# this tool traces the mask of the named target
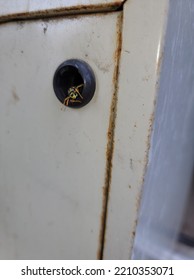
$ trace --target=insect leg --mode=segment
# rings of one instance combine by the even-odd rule
[[[77,103],[75,102],[80,103],[82,102],[80,100],[76,100],[70,99],[71,104],[72,103]]]
[[[84,85],[85,84],[82,84],[78,86],[75,88],[75,90],[78,94],[81,99],[83,99],[83,97],[79,91],[78,89]]]
[[[77,89],[85,85],[83,84],[80,85],[76,87]]]
[[[67,106],[68,106],[70,97],[66,97],[64,100],[63,104]]]

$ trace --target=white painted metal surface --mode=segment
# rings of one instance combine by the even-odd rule
[[[125,1],[123,0],[116,0],[118,1],[110,0],[54,0],[56,1],[50,0],[43,1],[35,0],[0,0],[0,17],[8,15],[12,17],[15,14],[25,14],[29,15],[33,13],[39,13],[44,15],[47,14],[52,13],[53,10],[55,14],[62,12],[66,12],[71,11],[71,13],[76,11],[80,13],[81,12],[89,11],[94,10],[98,11],[109,10],[114,9],[120,5]]]
[[[110,188],[105,242],[104,247],[104,259],[128,259],[130,256],[136,227],[139,204],[145,169],[147,162],[147,155],[149,148],[149,137],[151,130],[153,119],[157,86],[158,75],[162,58],[163,44],[163,36],[166,24],[168,9],[168,0],[163,1],[149,0],[133,0],[125,2],[124,9],[123,43],[122,47],[121,58],[118,98],[113,160],[112,179]]]
[[[73,17],[46,21],[35,21],[6,23],[0,26],[0,35],[1,39],[0,52],[0,167],[0,259],[95,259],[98,252],[104,182],[105,178],[107,135],[112,94],[114,90],[112,81],[115,68],[115,61],[114,57],[117,46],[117,29],[120,23],[120,13],[106,15]],[[95,72],[97,83],[96,95],[87,106],[77,110],[68,108],[64,109],[54,94],[52,86],[52,81],[54,73],[59,64],[68,58],[78,58],[87,61]]]

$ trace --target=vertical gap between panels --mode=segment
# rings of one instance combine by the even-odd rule
[[[104,251],[105,243],[106,227],[107,223],[108,211],[108,205],[110,189],[111,180],[112,172],[112,161],[114,148],[114,144],[115,124],[117,111],[118,89],[119,70],[121,53],[122,43],[122,37],[123,17],[123,13],[122,11],[117,22],[116,38],[117,42],[116,50],[114,55],[115,65],[112,84],[113,90],[112,100],[110,110],[109,125],[107,135],[106,163],[105,180],[103,191],[103,197],[102,210],[100,230],[99,247],[97,255],[97,259],[102,260]]]

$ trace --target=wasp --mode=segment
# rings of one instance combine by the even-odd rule
[[[63,104],[67,106],[70,104],[68,103],[81,103],[81,101],[76,98],[84,99],[83,98],[83,97],[80,92],[80,88],[84,86],[84,84],[81,84],[77,86],[73,86],[68,89],[68,95],[64,100]]]

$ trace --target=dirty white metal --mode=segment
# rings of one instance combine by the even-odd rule
[[[120,6],[125,0],[68,0],[54,0],[56,1],[50,0],[45,1],[33,0],[0,0],[0,20],[2,16],[3,17],[9,16],[9,18],[14,18],[14,15],[19,16],[32,16],[33,14],[46,15],[54,13],[54,14],[67,13],[79,12],[102,11],[113,10]]]
[[[120,23],[120,11],[113,14],[73,17],[47,21],[35,21],[7,23],[0,26],[1,43],[0,48],[0,155],[0,259],[95,259],[98,253],[101,222],[103,191],[106,170],[106,151],[110,109],[114,89],[113,82],[113,76],[115,69],[115,53],[117,46],[117,30]],[[54,73],[59,64],[69,58],[77,58],[85,60],[93,68],[97,82],[97,88],[94,98],[87,106],[77,110],[63,107],[54,94],[52,83]]]
[[[112,179],[110,187],[107,222],[104,249],[104,259],[127,259],[130,257],[135,233],[137,216],[141,192],[149,147],[149,138],[152,126],[159,70],[162,58],[163,46],[163,37],[165,29],[168,10],[168,0],[161,1],[151,0],[132,0],[125,3],[124,8],[123,43],[122,47],[119,84],[118,95],[117,114],[115,132],[114,150],[113,157]]]

